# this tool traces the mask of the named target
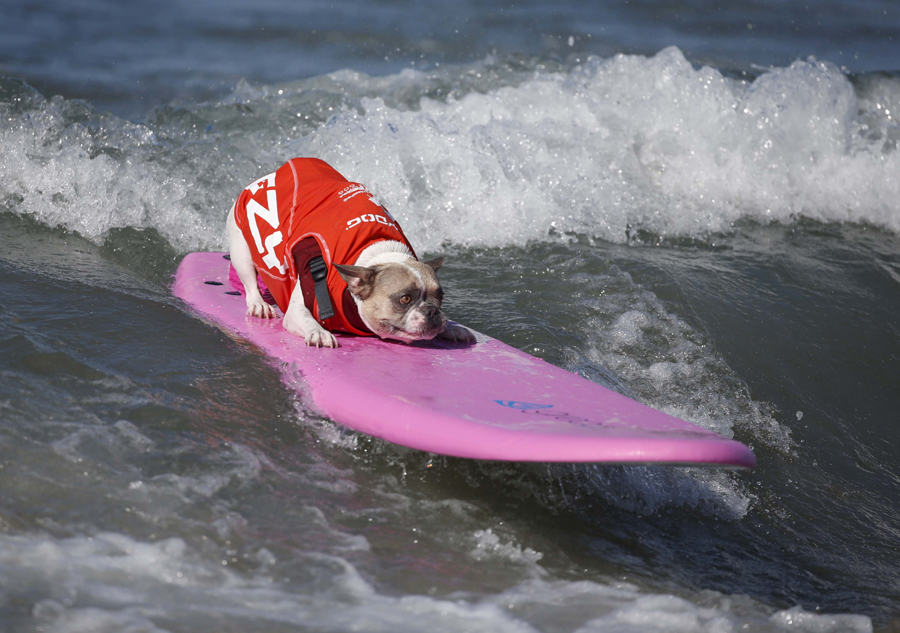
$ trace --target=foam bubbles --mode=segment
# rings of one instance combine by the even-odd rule
[[[543,558],[543,554],[528,547],[524,548],[513,542],[502,542],[499,535],[495,534],[491,528],[476,530],[473,535],[476,545],[470,554],[475,560],[483,560],[493,557],[499,557],[514,562],[529,564],[535,564]]]
[[[800,606],[774,613],[770,618],[770,622],[781,629],[792,631],[806,631],[810,633],[828,633],[840,631],[851,633],[867,633],[873,630],[871,621],[867,616],[853,615],[820,615],[806,612]]]

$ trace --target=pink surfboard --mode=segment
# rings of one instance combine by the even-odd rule
[[[465,346],[434,342],[407,345],[369,337],[339,336],[339,349],[307,348],[303,340],[283,330],[280,319],[264,320],[247,316],[242,290],[229,279],[229,263],[224,253],[203,252],[186,255],[176,274],[173,292],[196,314],[229,332],[252,342],[278,363],[286,380],[298,372],[307,383],[313,406],[326,416],[347,427],[404,446],[438,454],[488,460],[547,462],[588,462],[610,464],[652,464],[744,468],[756,467],[755,456],[745,445],[659,411],[476,332],[477,343]]]

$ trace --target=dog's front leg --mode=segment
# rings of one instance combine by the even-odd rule
[[[307,346],[335,348],[339,346],[333,334],[323,328],[316,320],[304,304],[303,295],[298,283],[293,292],[282,323],[286,331],[305,338]]]
[[[227,226],[227,234],[229,245],[231,261],[245,290],[247,309],[247,314],[261,318],[276,318],[276,310],[263,299],[257,284],[257,271],[248,245],[242,233],[236,224],[232,213],[228,215]]]

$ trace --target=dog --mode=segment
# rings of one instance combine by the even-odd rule
[[[259,283],[260,278],[283,313],[283,327],[290,333],[303,337],[309,347],[338,348],[335,331],[409,342],[439,338],[456,343],[473,343],[476,339],[470,330],[448,321],[441,308],[444,294],[436,273],[443,263],[443,257],[420,263],[397,222],[362,184],[350,182],[324,161],[312,158],[294,158],[273,172],[246,186],[236,201],[226,222],[231,262],[245,290],[247,315],[264,319],[276,318],[277,312],[264,298]]]

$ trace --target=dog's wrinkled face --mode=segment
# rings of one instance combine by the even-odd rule
[[[360,314],[366,324],[380,337],[407,342],[432,339],[445,329],[447,321],[441,309],[443,291],[435,273],[443,263],[443,257],[425,263],[410,259],[401,263],[393,262],[366,267],[343,265],[335,265],[353,295],[357,298]]]

